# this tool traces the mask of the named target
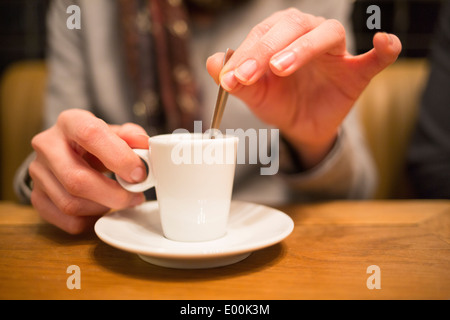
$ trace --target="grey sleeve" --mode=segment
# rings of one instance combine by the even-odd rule
[[[78,1],[73,1],[60,0],[51,2],[47,19],[48,41],[47,64],[48,62],[48,77],[47,90],[45,100],[45,112],[44,125],[48,128],[54,124],[59,114],[64,110],[72,108],[89,109],[92,104],[89,89],[89,80],[85,54],[85,47],[83,41],[83,15],[81,19],[81,29],[68,29],[66,24],[69,15],[66,11],[69,6],[74,4],[79,5]]]
[[[89,105],[89,94],[87,88],[87,78],[85,64],[83,59],[82,44],[82,33],[78,30],[71,30],[67,28],[66,22],[69,15],[66,11],[69,6],[73,4],[78,4],[77,0],[71,1],[59,0],[51,2],[47,18],[48,41],[47,62],[48,68],[47,89],[45,94],[44,119],[44,127],[47,128],[51,126],[55,123],[59,113],[68,108],[78,108],[87,109]],[[15,174],[13,185],[16,194],[22,203],[30,203],[32,187],[32,182],[28,174],[28,167],[36,155],[32,152],[21,165]]]
[[[376,167],[366,142],[357,113],[357,108],[354,107],[342,124],[339,135],[334,147],[325,159],[315,167],[307,171],[296,174],[281,174],[282,178],[286,182],[294,197],[308,200],[315,199],[368,199],[373,197],[377,183],[377,176]],[[298,3],[306,6],[306,11],[329,18],[336,18],[343,24],[347,32],[347,47],[350,53],[354,51],[354,41],[350,19],[351,5],[347,0],[325,1],[319,7],[317,1],[304,0]]]
[[[367,199],[373,197],[377,181],[376,169],[371,155],[366,146],[365,140],[361,132],[356,115],[357,110],[353,110],[348,116],[344,122],[339,133],[338,138],[333,148],[324,160],[315,167],[307,171],[295,174],[281,174],[293,193],[293,197],[310,200],[333,199]]]
[[[35,154],[34,152],[30,154],[20,166],[15,173],[13,184],[14,191],[18,198],[21,203],[26,204],[30,204],[31,200],[32,186],[32,181],[28,173],[28,168],[30,164],[35,158]]]

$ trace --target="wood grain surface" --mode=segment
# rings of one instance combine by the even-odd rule
[[[295,227],[291,235],[281,243],[252,253],[247,259],[235,264],[219,268],[199,270],[178,270],[155,266],[142,261],[137,255],[116,249],[102,242],[93,232],[79,236],[71,236],[42,221],[31,207],[21,206],[6,202],[0,203],[0,299],[248,299],[450,299],[450,201],[397,201],[347,202],[343,201],[312,204],[297,204],[279,208],[293,218]],[[68,289],[66,283],[70,275],[66,272],[69,265],[80,266],[80,289]],[[366,271],[371,264],[380,267],[380,289],[367,289],[367,279],[372,275]]]

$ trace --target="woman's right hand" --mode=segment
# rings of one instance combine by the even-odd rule
[[[146,177],[146,169],[139,157],[133,152],[131,148],[148,148],[148,138],[144,129],[137,125],[129,123],[122,125],[109,125],[88,111],[76,109],[71,109],[61,113],[55,125],[32,138],[32,145],[36,153],[36,157],[29,167],[29,173],[33,181],[33,190],[31,196],[31,202],[35,208],[44,219],[71,234],[77,234],[90,229],[98,218],[112,209],[119,209],[134,206],[142,203],[145,199],[143,193],[131,193],[125,190],[115,181],[104,174],[108,171],[114,172],[124,179],[129,182],[140,182]]]

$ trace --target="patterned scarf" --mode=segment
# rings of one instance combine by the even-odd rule
[[[150,131],[150,135],[173,131],[178,128],[184,128],[193,131],[193,123],[199,116],[199,107],[196,88],[189,64],[189,26],[188,17],[182,0],[119,0],[119,7],[124,40],[127,71],[134,91],[135,103],[133,107],[133,112],[136,117],[136,122],[142,125]]]

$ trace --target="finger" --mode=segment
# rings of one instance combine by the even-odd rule
[[[71,110],[62,113],[58,119],[58,125],[62,130],[69,141],[73,141],[90,153],[97,157],[107,168],[129,182],[140,182],[145,178],[146,174],[145,167],[140,159],[131,149],[126,142],[113,132],[109,126],[102,120],[95,117],[90,113],[83,110]]]
[[[361,55],[357,56],[355,60],[361,68],[366,79],[369,80],[392,63],[396,61],[402,49],[402,44],[398,37],[392,34],[381,32],[374,35],[373,42],[374,48],[368,52]]]
[[[115,133],[123,140],[132,148],[144,149],[148,148],[148,141],[149,137],[144,129],[140,126],[136,124],[132,123],[126,123],[122,125],[110,125],[111,129]]]
[[[64,214],[74,216],[76,215],[81,216],[101,215],[109,211],[109,208],[100,204],[93,202],[89,200],[73,196],[66,191],[56,178],[46,166],[42,164],[38,156],[35,161],[32,162],[29,167],[29,173],[33,180],[34,187],[43,191],[52,203]]]
[[[220,72],[222,69],[222,62],[225,54],[222,52],[218,52],[209,57],[206,62],[206,67],[208,72],[217,84],[219,84],[219,76]]]
[[[68,148],[60,154],[53,153],[51,158],[56,161],[47,162],[52,171],[68,193],[76,197],[88,199],[113,209],[119,209],[136,205],[143,202],[143,195],[131,193],[122,188],[117,182],[109,178],[103,174],[93,169],[84,162],[83,159],[77,158],[75,154],[70,154],[70,148]],[[63,147],[58,150],[64,150]]]
[[[219,79],[222,68],[224,53],[217,53],[207,59],[207,69],[210,75],[214,80],[217,84],[221,84],[224,89],[235,94],[240,90],[244,86],[238,82],[234,75],[234,71],[227,72],[222,78],[221,80]]]
[[[254,27],[252,29],[245,39],[234,53],[225,66],[222,66],[223,58],[224,53],[221,53],[212,57],[214,59],[207,61],[207,66],[208,70],[217,83],[220,83],[224,89],[230,92],[239,88],[242,87],[235,76],[235,72],[234,69],[237,65],[242,63],[242,57],[246,56],[248,51],[271,29],[273,25],[281,19],[285,11],[277,11]],[[221,56],[222,60],[218,60],[216,59]]]
[[[73,196],[79,198],[87,199],[100,204],[106,207],[117,209],[132,206],[144,201],[143,195],[131,193],[125,190],[115,181],[90,167],[73,149],[67,142],[56,136],[51,131],[47,131],[37,136],[32,140],[33,147],[39,156],[39,160],[47,167],[66,191]]]
[[[246,85],[250,85],[258,81],[268,68],[268,62],[273,55],[282,50],[295,40],[315,27],[321,19],[301,12],[295,9],[288,9],[280,15],[279,20],[264,33],[258,40],[253,43],[248,44],[244,42],[236,51],[229,63],[224,68],[221,73],[221,82],[225,88],[231,89],[230,82],[232,79],[228,73],[233,72],[235,79],[242,84]]]
[[[283,50],[272,57],[270,61],[271,71],[280,76],[288,76],[312,60],[316,57],[326,53],[333,55],[343,55],[346,51],[346,42],[345,29],[339,21],[331,19],[330,20],[326,20],[317,27],[300,37]]]
[[[132,123],[126,123],[122,125],[109,125],[113,132],[126,142],[130,148],[144,149],[148,149],[149,145],[149,137],[144,129],[140,126],[136,124]],[[99,159],[92,154],[88,153],[87,155],[83,157],[90,165],[98,171],[103,172],[107,172],[107,169]]]
[[[240,45],[235,51],[233,55],[226,64],[223,69],[226,72],[232,69],[240,62],[242,62],[242,58],[259,40],[282,18],[286,11],[278,11],[274,13],[262,21],[251,29],[251,30],[244,40]],[[221,60],[220,65],[223,64]]]
[[[34,188],[31,197],[31,201],[34,207],[39,213],[42,218],[48,222],[67,232],[71,234],[79,234],[92,228],[95,223],[98,219],[98,216],[71,216],[63,214],[58,209],[47,196],[43,191],[38,188]]]

